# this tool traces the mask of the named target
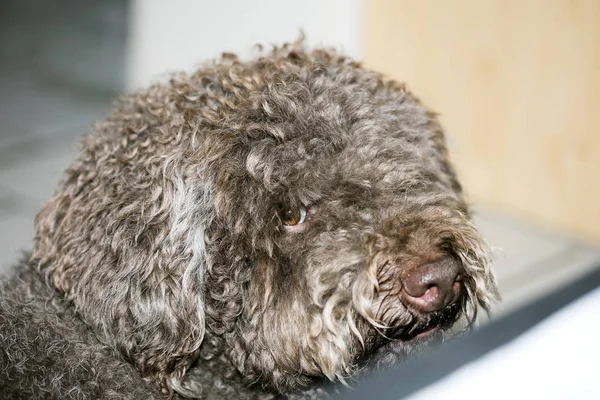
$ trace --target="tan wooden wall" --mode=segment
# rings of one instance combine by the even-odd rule
[[[471,200],[600,243],[600,0],[367,0],[365,56],[367,65],[405,82],[429,106],[441,114],[442,123],[455,142],[453,157]]]

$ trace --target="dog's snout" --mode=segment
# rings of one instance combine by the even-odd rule
[[[449,257],[443,257],[432,262],[417,265],[404,271],[401,277],[403,289],[402,294],[403,299],[418,309],[425,312],[430,312],[440,310],[452,303],[458,298],[461,290],[461,271],[459,263],[453,258]]]

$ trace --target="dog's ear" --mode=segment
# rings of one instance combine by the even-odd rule
[[[55,287],[64,293],[100,340],[114,349],[137,366],[144,376],[153,377],[170,387],[178,380],[197,357],[204,333],[203,281],[206,264],[204,231],[208,221],[205,188],[198,182],[190,182],[177,167],[178,163],[172,160],[153,170],[128,169],[125,165],[100,166],[84,152],[71,168],[52,199],[42,208],[35,220],[36,242],[33,259]]]

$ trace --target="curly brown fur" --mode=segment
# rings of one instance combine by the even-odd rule
[[[96,363],[114,378],[117,362],[129,377],[132,364],[142,377],[169,393],[190,397],[227,398],[232,395],[265,398],[310,387],[313,379],[347,380],[366,366],[381,366],[401,360],[442,333],[421,340],[417,334],[437,325],[446,329],[462,316],[468,326],[480,305],[486,309],[497,293],[484,242],[470,220],[469,210],[447,156],[444,135],[435,117],[404,86],[385,78],[330,50],[307,51],[297,44],[281,47],[246,63],[229,54],[190,75],[174,75],[168,84],[158,84],[121,99],[115,111],[83,140],[80,156],[68,170],[54,197],[45,205],[36,218],[36,242],[32,261],[56,293],[38,283],[28,290],[39,304],[44,296],[62,305],[47,312],[58,335],[72,325],[79,328],[61,341],[66,346],[89,337],[91,352],[105,356]],[[461,267],[460,297],[443,309],[424,313],[403,301],[403,273],[411,268],[445,257]],[[303,223],[284,225],[289,212],[306,218]],[[78,350],[62,355],[68,365],[79,363]],[[14,306],[3,306],[9,319],[19,319]],[[23,330],[36,329],[37,319],[24,323]],[[54,381],[61,386],[74,368],[62,370],[68,376]],[[21,301],[9,289],[2,297]],[[34,368],[19,377],[26,383]],[[16,358],[9,349],[8,360]]]

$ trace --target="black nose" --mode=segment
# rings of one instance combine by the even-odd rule
[[[423,264],[411,268],[403,272],[401,278],[403,287],[402,296],[404,300],[423,312],[430,312],[440,310],[447,306],[456,300],[460,294],[462,278],[460,274],[461,271],[459,263],[453,258],[448,256]]]

